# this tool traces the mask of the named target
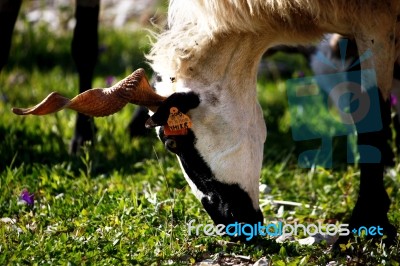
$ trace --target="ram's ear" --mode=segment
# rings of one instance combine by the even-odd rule
[[[162,126],[166,124],[170,114],[171,108],[175,107],[180,112],[186,114],[190,110],[196,108],[200,103],[200,99],[198,95],[193,92],[184,93],[180,91],[179,93],[175,93],[170,96],[160,105],[155,113],[147,120],[146,125],[147,128],[152,128],[158,126]]]

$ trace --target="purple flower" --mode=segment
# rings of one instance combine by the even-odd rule
[[[108,48],[107,45],[103,44],[100,44],[98,50],[99,54],[101,54],[107,51]]]
[[[305,77],[305,73],[302,71],[298,71],[293,74],[295,76],[293,77],[301,78]]]
[[[30,194],[28,190],[26,188],[21,192],[20,199],[20,200],[25,201],[27,205],[32,206],[33,206],[34,202],[34,193]]]
[[[391,104],[392,106],[396,106],[398,102],[398,99],[395,94],[391,94]]]
[[[113,85],[115,78],[114,76],[107,76],[106,79],[106,86],[109,87]]]

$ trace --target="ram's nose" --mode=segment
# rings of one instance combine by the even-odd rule
[[[226,189],[222,191],[203,197],[201,201],[205,209],[213,220],[215,224],[221,224],[226,225],[234,223],[240,223],[253,224],[263,223],[263,214],[259,208],[255,209],[252,200],[246,192],[237,185],[223,185]]]

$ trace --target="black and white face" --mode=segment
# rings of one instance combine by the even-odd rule
[[[169,151],[176,154],[180,163],[183,173],[193,192],[202,203],[205,209],[216,224],[228,224],[236,222],[253,224],[264,220],[258,204],[259,180],[262,156],[262,149],[265,138],[265,125],[258,104],[254,107],[236,106],[239,102],[231,101],[226,93],[218,86],[211,85],[207,90],[198,89],[200,84],[181,83],[173,78],[158,76],[155,87],[161,96],[167,87],[174,90],[147,122],[148,126],[157,127],[157,133]],[[171,107],[176,107],[181,112],[189,116],[193,126],[184,135],[171,135],[165,130]],[[242,116],[247,113],[251,116],[256,116],[246,122],[234,122],[238,119],[246,119]],[[255,130],[248,130],[246,123],[248,122]],[[163,95],[167,95],[172,91],[166,91]]]

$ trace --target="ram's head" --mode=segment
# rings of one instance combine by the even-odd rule
[[[258,190],[254,189],[255,193],[249,194],[247,185],[249,178],[244,178],[242,183],[220,180],[215,173],[219,169],[213,168],[205,158],[205,152],[200,151],[197,146],[199,141],[209,137],[209,133],[203,131],[204,118],[199,118],[199,113],[204,114],[200,107],[202,96],[192,91],[180,92],[175,92],[167,97],[161,96],[155,92],[148,82],[143,69],[139,69],[110,88],[100,89],[92,89],[82,93],[71,99],[66,98],[57,93],[53,92],[40,103],[30,108],[13,108],[14,113],[20,115],[44,115],[52,113],[68,108],[87,115],[98,117],[110,115],[119,111],[127,104],[131,103],[147,107],[153,113],[146,123],[146,127],[159,127],[158,134],[166,148],[177,155],[186,179],[197,197],[216,224],[227,224],[235,222],[242,222],[251,223],[262,222],[263,217],[258,206]],[[208,154],[222,154],[218,149],[212,149]],[[202,104],[207,104],[207,96]],[[225,138],[224,134],[218,135]],[[225,167],[229,164],[222,163]],[[257,188],[258,182],[253,187]]]

